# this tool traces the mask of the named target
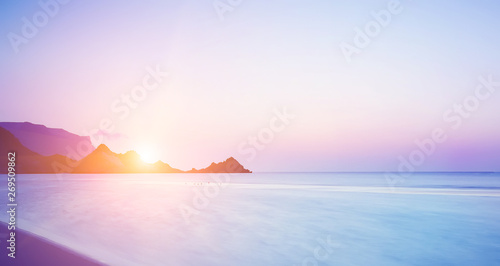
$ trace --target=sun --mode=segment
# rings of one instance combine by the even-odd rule
[[[143,161],[147,163],[156,163],[154,162],[158,161],[158,157],[155,151],[150,149],[142,148],[143,149],[138,149],[137,152],[139,155],[142,161]]]

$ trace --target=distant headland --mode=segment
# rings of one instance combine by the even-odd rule
[[[48,128],[42,125],[38,125],[27,122],[20,123],[14,122],[0,122],[0,152],[6,156],[10,152],[15,152],[17,173],[134,173],[251,173],[251,171],[245,168],[235,159],[231,157],[222,162],[212,164],[206,168],[183,171],[172,167],[168,164],[161,161],[154,163],[145,163],[135,151],[129,151],[123,154],[118,154],[111,151],[106,145],[102,144],[95,149],[92,145],[89,138],[76,135],[61,129]],[[7,163],[1,163],[0,168],[0,173],[7,173],[8,167]]]

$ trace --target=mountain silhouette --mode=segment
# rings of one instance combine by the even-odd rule
[[[59,166],[70,165],[75,163],[75,161],[64,156],[60,155],[43,156],[27,148],[10,132],[2,127],[0,127],[0,154],[5,158],[0,165],[0,172],[7,173],[8,165],[7,155],[10,151],[15,153],[15,173],[55,173],[60,172]]]
[[[56,154],[68,156],[75,160],[79,160],[91,153],[95,148],[93,147],[89,137],[80,136],[61,129],[49,128],[43,125],[34,124],[29,122],[0,122],[0,126],[12,133],[25,147],[41,155],[46,156],[56,155]]]
[[[236,172],[234,173],[252,173],[249,170],[244,168],[237,160],[232,157],[230,157],[223,162],[217,163],[212,163],[209,167],[202,169],[198,170],[194,169],[186,172],[193,173],[221,173],[225,172],[230,173]]]
[[[112,152],[106,145],[102,144],[90,154],[79,162],[78,166],[74,169],[73,173],[181,173],[181,170],[172,168],[167,164],[160,161],[154,164],[145,163],[141,160],[139,155],[134,151],[129,151],[123,154],[119,154]]]
[[[89,154],[80,160],[74,160],[65,156],[58,154],[47,156],[42,155],[28,148],[13,134],[7,129],[0,127],[0,152],[5,159],[0,164],[0,173],[7,173],[8,169],[7,153],[11,152],[15,152],[16,163],[15,168],[16,173],[122,173],[252,173],[246,169],[235,159],[232,156],[223,162],[217,163],[213,163],[206,168],[198,170],[194,169],[188,171],[184,171],[173,168],[166,163],[159,161],[152,164],[142,161],[139,155],[134,151],[129,151],[123,154],[118,154],[111,151],[106,145],[101,144]]]

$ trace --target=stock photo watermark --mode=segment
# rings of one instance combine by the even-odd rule
[[[8,256],[11,258],[15,258],[16,248],[16,214],[17,210],[16,189],[16,152],[8,152],[7,157],[8,158],[7,163],[8,168],[7,177],[8,184],[7,195],[8,200],[7,207],[8,208],[7,213],[9,218],[9,222],[7,224],[7,228],[9,233],[7,243],[7,250],[9,250]]]
[[[178,207],[179,211],[184,220],[187,225],[189,225],[191,221],[193,215],[199,215],[201,211],[207,208],[210,204],[210,200],[216,198],[220,193],[222,189],[226,188],[229,184],[231,180],[230,172],[231,172],[230,166],[228,166],[225,173],[209,174],[210,179],[214,181],[205,186],[204,185],[202,190],[198,187],[194,187],[192,190],[194,194],[192,201],[190,205],[182,203]]]
[[[40,30],[48,24],[60,11],[61,8],[72,0],[42,0],[38,2],[38,4],[40,9],[37,11],[29,18],[25,16],[21,18],[22,25],[18,33],[10,32],[6,35],[12,48],[16,54],[20,52],[20,46],[23,45],[28,44],[30,40],[37,36]]]
[[[317,238],[316,241],[317,243],[312,252],[311,256],[306,257],[302,260],[300,264],[294,264],[294,266],[317,266],[322,265],[322,262],[326,262],[330,257],[335,250],[340,247],[340,244],[333,241],[333,240],[330,234],[325,238]],[[328,264],[323,264],[326,265]]]
[[[130,115],[131,111],[138,108],[141,102],[145,101],[151,93],[159,87],[169,75],[169,73],[162,70],[160,65],[157,64],[155,67],[147,66],[145,70],[148,73],[143,76],[140,84],[136,85],[128,93],[123,93],[112,102],[110,106],[110,109],[113,115],[117,116],[117,119],[124,120]],[[53,171],[57,174],[59,179],[61,178],[60,174],[70,172],[79,165],[79,160],[94,149],[90,143],[96,143],[97,146],[102,143],[106,134],[112,134],[115,128],[116,118],[102,118],[99,123],[98,127],[88,130],[84,130],[84,135],[89,136],[91,142],[81,141],[77,144],[76,151],[73,147],[67,146],[66,149],[66,163],[53,162],[52,165]]]
[[[238,153],[241,155],[246,155],[245,162],[250,162],[254,160],[257,155],[258,151],[261,151],[274,140],[276,135],[284,130],[296,116],[288,112],[285,106],[281,110],[276,108],[272,110],[274,115],[269,121],[269,125],[260,129],[257,134],[248,136],[248,139],[238,145]],[[224,188],[226,188],[231,182],[231,173],[235,170],[237,166],[234,161],[228,163],[224,173],[210,174],[209,177],[216,183],[211,183],[201,189],[197,187],[193,188],[194,195],[191,204],[180,204],[178,208],[186,224],[190,224],[193,215],[197,215],[209,206],[210,200],[216,198]]]
[[[437,127],[433,129],[428,137],[414,142],[416,147],[410,152],[408,156],[398,156],[399,163],[396,173],[385,172],[385,179],[392,189],[399,183],[403,183],[407,177],[408,178],[436,152],[440,144],[444,143],[448,138],[447,130],[441,127]],[[479,84],[475,87],[473,92],[467,96],[460,102],[452,104],[453,106],[445,110],[442,116],[443,122],[448,125],[451,130],[455,131],[461,128],[464,120],[471,118],[474,113],[479,109],[481,103],[491,98],[500,86],[500,82],[494,81],[491,74],[486,77],[481,76],[477,79]]]
[[[218,16],[220,20],[220,21],[224,21],[227,13],[232,13],[236,8],[242,4],[243,0],[214,0],[212,4],[214,9]]]
[[[253,160],[256,156],[258,152],[264,150],[268,144],[270,144],[274,139],[277,133],[279,133],[286,129],[286,128],[290,123],[296,116],[292,114],[288,113],[285,106],[282,110],[276,109],[273,110],[274,116],[270,119],[268,127],[264,127],[259,130],[256,135],[252,135],[248,136],[247,140],[242,142],[238,147],[238,153],[242,155],[248,155],[246,159],[249,162]]]
[[[347,63],[351,63],[353,55],[358,55],[372,43],[373,39],[379,36],[383,30],[389,26],[395,16],[401,14],[404,8],[399,0],[391,0],[387,5],[385,9],[370,12],[372,19],[367,22],[363,27],[355,27],[354,30],[355,35],[351,42],[347,42],[343,41],[338,45]]]

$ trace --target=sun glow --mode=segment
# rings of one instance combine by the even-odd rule
[[[154,163],[159,160],[157,154],[154,150],[145,148],[142,148],[137,151],[142,161],[146,162],[147,163]]]

